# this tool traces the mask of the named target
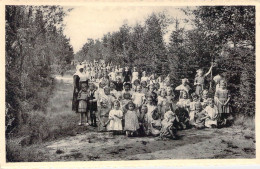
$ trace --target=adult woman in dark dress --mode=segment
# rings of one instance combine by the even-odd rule
[[[132,75],[131,71],[130,71],[128,66],[126,66],[124,71],[123,74],[123,80],[124,78],[123,82],[131,82],[131,79]]]

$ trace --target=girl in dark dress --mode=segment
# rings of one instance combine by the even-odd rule
[[[132,74],[130,70],[129,71],[129,67],[126,67],[124,73],[123,71],[123,75],[124,81],[122,82],[131,82],[131,78]]]

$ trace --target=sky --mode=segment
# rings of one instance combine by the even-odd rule
[[[74,53],[78,52],[87,41],[88,38],[97,39],[102,39],[103,35],[109,32],[113,32],[118,31],[121,26],[126,22],[129,26],[133,26],[137,23],[144,23],[145,19],[153,12],[158,13],[156,12],[166,11],[169,16],[173,18],[178,18],[181,22],[180,26],[189,29],[192,27],[190,24],[183,22],[183,19],[190,19],[179,9],[187,7],[162,7],[132,6],[85,6],[83,7],[72,7],[73,9],[64,19],[65,27],[64,32],[67,37],[70,38],[70,42],[74,49]],[[174,25],[171,25],[168,27],[169,33],[164,36],[165,41],[167,42],[169,38],[170,32],[174,29]]]

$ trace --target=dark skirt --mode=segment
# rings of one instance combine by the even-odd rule
[[[72,106],[72,110],[76,112],[77,114],[78,108],[78,102],[77,97],[78,99],[78,93],[76,93],[76,89],[75,87],[73,93]]]
[[[91,102],[93,103],[88,102],[88,106],[87,107],[90,112],[97,111],[97,102]]]

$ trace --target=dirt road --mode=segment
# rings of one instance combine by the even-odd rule
[[[47,161],[75,161],[108,160],[141,160],[164,159],[182,159],[225,158],[255,158],[255,144],[254,133],[249,131],[244,131],[236,127],[217,129],[210,129],[198,130],[192,129],[179,132],[180,140],[169,140],[163,141],[153,137],[144,137],[128,138],[122,135],[118,136],[114,136],[109,133],[98,133],[91,127],[86,127],[86,132],[73,136],[67,137],[57,141],[54,141],[43,144],[39,147],[43,152]]]
[[[124,135],[114,136],[109,133],[100,133],[96,131],[98,129],[88,126],[90,127],[82,127],[81,132],[77,132],[71,135],[61,139],[32,146],[34,149],[38,149],[41,153],[38,154],[43,161],[81,161],[114,160],[141,160],[164,159],[197,159],[210,158],[208,159],[217,158],[255,158],[255,132],[248,129],[245,129],[240,126],[233,126],[228,128],[216,129],[207,129],[199,130],[191,129],[177,132],[180,138],[177,140],[169,140],[163,141],[153,137],[142,137],[128,138]],[[61,79],[68,83],[72,82],[69,78]]]

